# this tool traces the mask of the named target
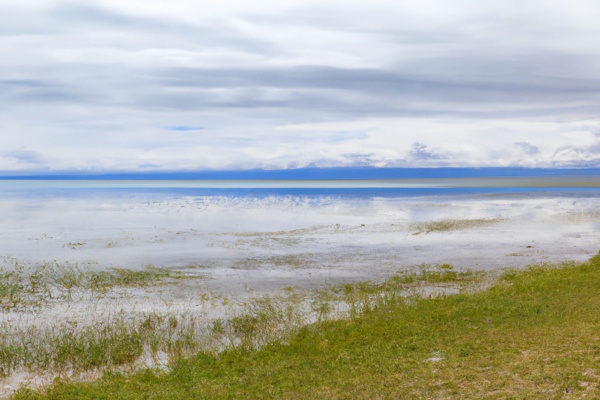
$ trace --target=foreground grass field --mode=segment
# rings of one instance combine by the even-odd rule
[[[217,354],[203,354],[176,362],[169,373],[145,371],[130,376],[107,372],[101,380],[89,383],[73,383],[61,381],[41,393],[23,389],[15,395],[15,399],[283,399],[492,398],[539,399],[600,398],[600,255],[585,263],[553,267],[534,267],[522,272],[508,271],[486,290],[432,298],[389,296],[376,301],[348,320],[318,322],[303,328],[283,343],[274,343],[257,350],[246,348],[233,349]],[[458,279],[456,273],[450,271],[440,277]]]

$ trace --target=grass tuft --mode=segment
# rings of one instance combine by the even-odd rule
[[[6,311],[40,307],[52,300],[66,299],[71,300],[74,292],[98,291],[102,292],[115,287],[143,287],[177,277],[168,270],[149,266],[141,270],[133,270],[122,268],[114,268],[107,270],[96,270],[89,266],[85,266],[69,263],[44,263],[32,266],[27,266],[15,260],[5,260],[5,264],[0,269],[0,307]]]
[[[491,219],[444,219],[436,221],[430,221],[412,224],[410,228],[415,231],[413,235],[424,233],[428,234],[432,232],[444,232],[449,231],[469,229],[486,225],[488,225],[504,221],[502,218],[495,218]]]

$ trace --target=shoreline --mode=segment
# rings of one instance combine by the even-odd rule
[[[552,277],[554,272],[569,277],[570,272],[599,265],[600,253],[585,263],[547,264],[522,270],[507,269],[475,272],[471,271],[456,271],[449,263],[428,268],[422,267],[419,272],[398,274],[381,283],[363,282],[333,286],[319,290],[299,292],[289,291],[286,297],[257,297],[248,302],[227,318],[205,318],[200,323],[209,327],[207,338],[195,338],[205,343],[182,352],[180,348],[175,354],[159,349],[152,350],[146,344],[128,362],[83,369],[77,364],[58,371],[40,370],[33,372],[17,369],[0,380],[0,398],[6,398],[19,389],[40,390],[57,384],[56,378],[60,378],[59,384],[70,385],[101,380],[105,372],[118,373],[114,377],[135,377],[138,372],[148,369],[153,376],[158,377],[171,373],[177,362],[200,353],[205,357],[217,357],[221,350],[229,350],[227,354],[246,354],[250,351],[259,352],[266,345],[285,346],[288,341],[310,324],[323,328],[322,323],[329,321],[334,324],[340,320],[348,321],[342,325],[347,326],[377,310],[400,306],[404,309],[411,304],[419,304],[436,299],[452,301],[452,297],[479,294],[485,297],[488,290],[500,290],[506,282],[524,278],[528,275],[545,274]],[[197,310],[187,310],[181,314],[171,308],[163,317],[159,314],[149,314],[140,326],[130,319],[126,320],[135,332],[152,320],[154,324],[166,324],[167,330],[172,330],[179,325],[193,323],[198,330],[198,320],[180,318],[195,314]],[[443,362],[449,350],[435,351],[423,363]],[[122,324],[123,319],[113,318],[106,326]],[[156,334],[156,328],[146,332],[147,326],[142,334]],[[91,330],[97,329],[96,325],[90,325]],[[102,347],[101,352],[110,350]],[[597,381],[591,388],[597,388]],[[479,310],[482,305],[474,305]],[[427,318],[426,307],[423,312]]]

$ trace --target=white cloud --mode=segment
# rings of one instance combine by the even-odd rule
[[[5,0],[0,7],[0,170],[111,170],[285,167],[315,165],[435,166],[448,165],[600,166],[598,151],[600,84],[600,52],[599,2],[582,0],[576,6],[565,1],[483,2],[474,0],[399,2],[378,0],[367,5],[336,1],[247,2],[231,1],[208,3],[174,0],[169,2],[122,0],[71,1],[53,0]]]

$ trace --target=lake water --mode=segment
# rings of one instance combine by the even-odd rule
[[[586,258],[597,251],[600,209],[600,187],[590,185],[590,177],[548,178],[540,188],[538,180],[500,178],[472,180],[467,179],[331,181],[40,181],[17,180],[0,181],[0,256],[32,263],[56,260],[89,263],[99,268],[114,267],[139,268],[148,264],[171,268],[200,267],[216,278],[227,276],[246,282],[265,282],[265,274],[274,279],[311,280],[310,276],[334,279],[356,279],[381,275],[420,264],[451,262],[466,268],[496,268],[502,266],[521,266],[531,261],[561,258]],[[428,233],[419,224],[444,220],[485,220],[480,226]]]

